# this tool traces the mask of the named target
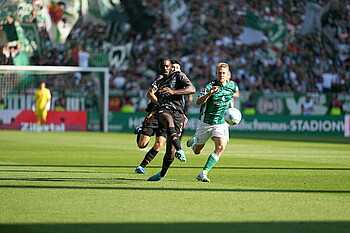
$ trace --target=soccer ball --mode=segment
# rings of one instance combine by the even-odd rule
[[[230,125],[235,125],[239,124],[242,118],[242,115],[240,111],[236,108],[230,108],[226,110],[224,117],[225,121]]]

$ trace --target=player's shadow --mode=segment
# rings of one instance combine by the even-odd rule
[[[228,232],[247,233],[312,233],[348,233],[350,228],[350,221],[339,221],[335,222],[329,221],[321,221],[309,222],[305,221],[291,222],[258,222],[250,221],[248,222],[212,222],[214,223],[202,222],[176,223],[85,223],[39,224],[0,224],[0,232],[9,233],[32,232],[59,233],[65,233],[69,232],[80,233],[113,233],[118,232],[127,233],[131,232],[146,233],[160,232],[175,233],[201,233],[205,232],[218,233]]]
[[[102,172],[88,171],[74,171],[56,170],[22,170],[16,169],[14,170],[0,170],[0,172],[11,173],[85,173],[89,174],[94,173],[100,173]]]
[[[343,170],[347,171],[350,170],[350,167],[333,168],[325,167],[249,167],[229,166],[216,166],[215,169],[234,169],[238,170],[242,169],[247,170],[322,170]],[[48,165],[22,164],[16,165],[18,164],[12,165],[0,164],[0,167],[49,167],[72,168],[128,168],[135,169],[135,166],[119,165]],[[183,164],[179,165],[175,164],[170,168],[173,169],[200,169],[203,167],[201,166],[186,166],[186,164],[182,165]],[[147,168],[161,168],[161,166],[148,165]],[[9,171],[7,170],[0,170],[0,172],[5,171]],[[52,171],[53,172],[60,172],[58,171]],[[65,171],[60,171],[62,172],[67,172]],[[14,171],[16,170],[12,170],[10,171]],[[36,172],[40,172],[42,171],[38,171]],[[47,172],[51,172],[51,171],[47,171]],[[69,171],[72,172],[74,171]],[[78,170],[77,173],[79,172]]]
[[[205,191],[216,192],[250,192],[273,193],[319,193],[342,194],[350,194],[350,190],[319,190],[297,189],[270,189],[248,188],[221,188],[223,189],[215,188],[197,188],[157,187],[137,187],[103,186],[90,186],[94,183],[89,178],[89,186],[59,185],[0,185],[0,190],[8,188],[15,189],[59,189],[96,190],[130,190],[153,191],[191,191],[189,192],[197,191],[201,192]],[[52,182],[72,180],[80,180],[76,178],[64,179],[60,178],[3,178],[0,180],[15,181],[47,181]],[[114,185],[119,185],[117,181],[134,180],[138,180],[148,182],[144,179],[134,179],[116,178],[114,179],[97,179],[101,182],[97,184],[105,184],[110,181],[112,181]]]
[[[54,178],[14,178],[10,177],[12,178],[0,178],[0,181],[28,181],[47,182],[80,182],[92,184],[94,183],[105,184],[109,183],[110,184],[114,184],[119,181],[134,181],[139,180],[143,181],[146,179],[134,178],[68,178],[64,177]]]

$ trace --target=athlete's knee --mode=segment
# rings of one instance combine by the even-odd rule
[[[193,150],[194,154],[198,155],[202,153],[202,148],[193,148]]]
[[[199,155],[197,154],[201,154],[203,147],[202,145],[199,146],[195,144],[193,148],[192,149],[194,153],[194,154]]]
[[[198,155],[201,154],[201,150],[193,150],[194,154]]]
[[[217,145],[215,149],[216,154],[220,155],[224,152],[225,148],[225,146],[221,145]]]
[[[139,134],[137,140],[138,143],[137,144],[140,149],[143,149],[147,147],[149,143],[150,139],[149,141],[149,137],[145,136],[141,134]]]
[[[161,142],[155,142],[155,143],[153,147],[156,151],[158,151],[163,147],[163,143]]]
[[[146,148],[148,146],[148,142],[139,142],[138,145],[139,148],[142,149]]]

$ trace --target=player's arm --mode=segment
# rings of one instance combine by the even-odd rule
[[[196,90],[195,89],[195,88],[191,82],[187,82],[189,83],[186,83],[184,88],[175,90],[170,89],[172,88],[166,87],[162,87],[159,92],[161,93],[159,94],[165,94],[167,93],[171,95],[181,95],[194,94]]]
[[[156,92],[153,88],[149,88],[147,94],[147,98],[151,100],[153,103],[158,104],[158,99],[155,94]]]
[[[148,99],[150,99],[152,103],[158,104],[158,99],[155,94],[156,92],[151,86],[148,90],[147,95]],[[153,107],[153,109],[148,110],[149,113],[147,115],[144,120],[144,123],[149,124],[151,121],[154,115],[154,114],[156,111],[158,105],[157,105]]]
[[[240,93],[238,87],[239,86],[236,86],[234,94],[231,96],[234,97],[231,99],[230,104],[230,108],[234,108],[234,100],[233,98],[240,98],[238,97],[240,97]]]
[[[181,95],[194,94],[196,92],[195,88],[191,82],[188,82],[183,89],[174,90],[174,95]]]
[[[206,94],[199,97],[198,98],[196,102],[197,105],[201,105],[207,102],[207,101],[214,93],[218,92],[218,86],[212,86],[208,93],[206,93]]]
[[[240,93],[239,92],[235,92],[232,96],[236,98],[239,98],[240,97]]]
[[[158,81],[164,77],[161,75],[157,77],[152,83],[149,87],[147,94],[147,98],[151,100],[151,102],[156,103],[154,104],[158,104],[158,99],[156,95],[156,93],[158,90]]]
[[[50,106],[51,94],[49,90],[47,93],[47,101],[45,105],[45,108],[48,112],[50,110]]]
[[[192,83],[184,73],[181,73],[179,72],[180,75],[178,79],[178,82],[182,84],[180,85],[185,87],[181,89],[172,90],[171,88],[167,87],[163,87],[160,89],[160,93],[162,94],[166,94],[167,93],[171,95],[186,95],[193,94],[196,92],[195,88]]]

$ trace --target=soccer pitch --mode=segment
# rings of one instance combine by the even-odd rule
[[[186,146],[187,163],[181,163],[175,160],[166,177],[158,182],[147,182],[147,178],[160,170],[164,151],[163,149],[146,169],[148,175],[134,174],[134,170],[146,153],[137,149],[134,134],[78,132],[52,133],[9,131],[0,131],[0,233],[20,232],[25,233],[64,233],[147,232],[202,232],[255,232],[278,233],[299,232],[316,233],[325,232],[344,233],[350,231],[350,140],[345,140],[341,143],[268,140],[245,138],[233,135],[225,152],[216,166],[209,173],[210,183],[198,182],[195,178],[202,168],[213,148],[213,143],[209,141],[202,155],[196,156]],[[184,136],[183,143],[190,137]]]

